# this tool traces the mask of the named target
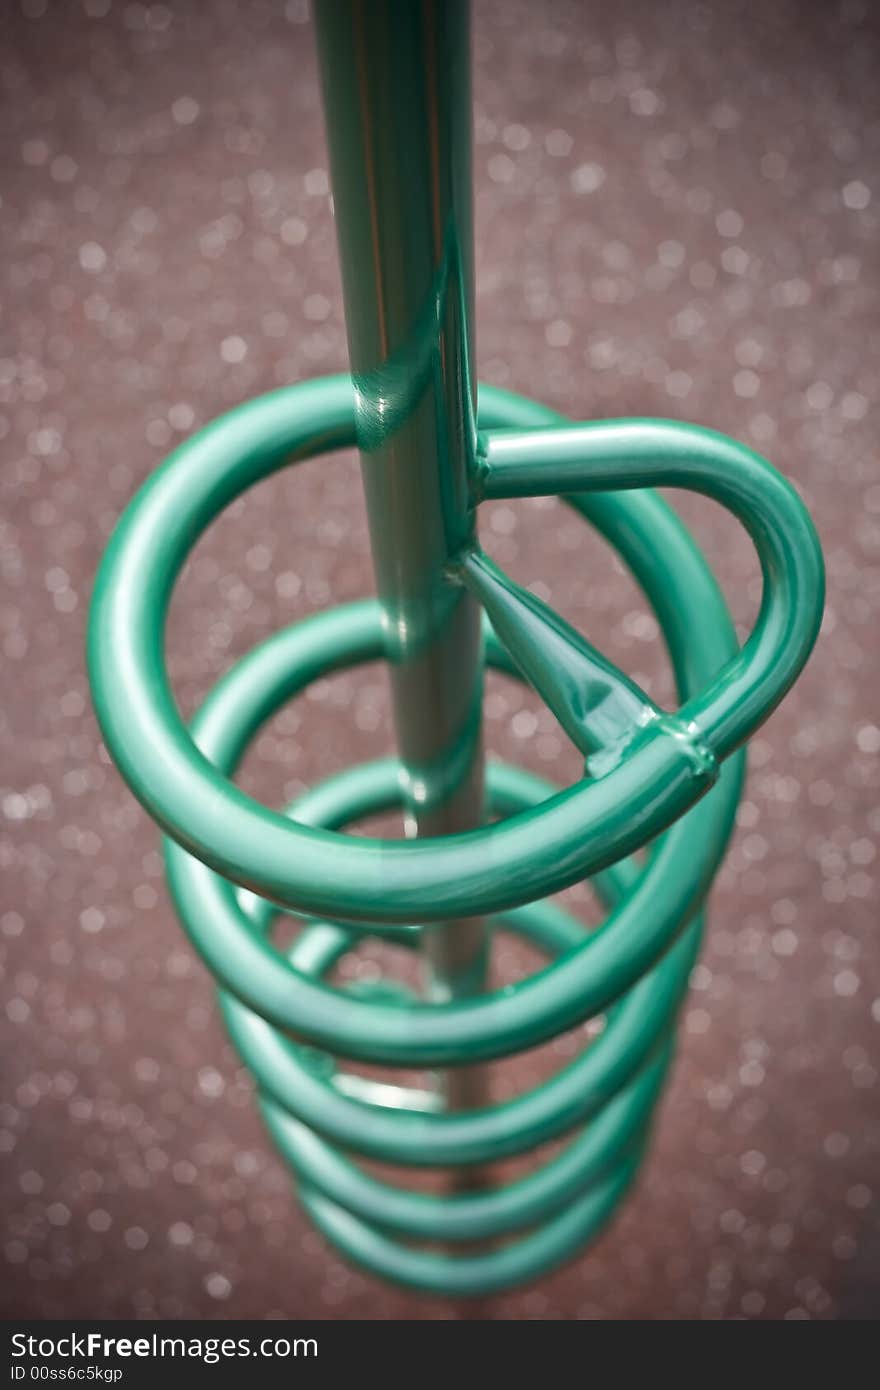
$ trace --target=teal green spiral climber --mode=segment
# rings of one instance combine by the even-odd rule
[[[488,1294],[537,1277],[577,1253],[608,1220],[637,1172],[673,1049],[676,1018],[701,941],[703,904],[731,832],[744,769],[743,744],[783,697],[807,660],[821,621],[824,570],[815,531],[793,488],[752,450],[707,429],[653,418],[571,424],[537,403],[488,387],[473,392],[470,116],[466,4],[423,0],[317,0],[316,17],[350,345],[351,374],[289,386],[245,404],[190,438],[150,478],[120,520],[98,574],[90,620],[89,661],[95,704],[107,746],[127,783],[165,833],[168,881],[186,932],[218,982],[221,1008],[234,1044],[257,1082],[260,1108],[315,1223],[351,1259],[394,1282],[444,1295]],[[172,586],[195,542],[222,509],[267,475],[354,445],[361,451],[378,597],[322,612],[274,634],[226,673],[187,729],[169,686],[162,647]],[[631,571],[658,619],[676,675],[679,707],[665,711],[535,595],[517,586],[480,551],[477,520],[483,500],[558,495],[608,541]],[[388,662],[400,755],[335,773],[281,811],[254,803],[231,780],[257,729],[281,707],[327,673],[381,658]],[[482,762],[481,701],[485,665],[530,682],[584,758],[583,779],[563,789],[513,766]],[[763,598],[755,627],[741,648],[719,589],[698,549],[654,487],[685,489],[716,499],[746,527],[762,564]],[[479,1064],[516,1054],[596,1016],[602,1032],[547,1083],[493,1105]],[[392,981],[337,988],[326,977],[369,934],[419,950],[427,967],[425,998]],[[548,957],[546,967],[518,984],[490,992],[485,975],[494,933],[519,933]],[[376,1176],[359,1159],[458,1173],[448,1195],[431,1195]],[[503,1187],[485,1183],[479,1169],[561,1137],[567,1142],[550,1161]],[[548,899],[588,877],[608,910],[602,926],[590,932]],[[338,1060],[445,1072],[436,1089],[391,1086],[344,1069]],[[396,807],[405,816],[405,840],[348,836],[345,826]],[[293,947],[286,954],[272,943],[280,913],[302,919]]]

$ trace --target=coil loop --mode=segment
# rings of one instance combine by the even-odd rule
[[[263,1114],[317,1225],[354,1260],[399,1283],[444,1294],[482,1294],[531,1279],[575,1253],[607,1221],[636,1172],[672,1049],[675,1018],[701,938],[701,905],[729,838],[744,768],[737,748],[784,694],[809,654],[822,612],[822,565],[813,528],[793,492],[760,458],[711,432],[655,421],[559,428],[553,412],[494,390],[481,395],[482,450],[474,468],[475,499],[557,491],[614,546],[645,592],[665,635],[683,707],[668,716],[533,596],[522,593],[479,554],[463,555],[452,577],[477,593],[494,625],[486,624],[487,664],[532,681],[587,758],[586,781],[563,791],[520,769],[491,765],[488,794],[498,822],[464,835],[406,844],[340,835],[346,824],[401,804],[401,770],[394,759],[346,770],[314,788],[282,815],[254,805],[229,781],[255,732],[273,712],[323,674],[386,655],[379,605],[371,600],[325,612],[270,637],[222,678],[186,732],[169,689],[162,653],[164,618],[173,581],[194,541],[217,512],[250,484],[289,462],[354,443],[354,404],[349,378],[333,378],[273,393],[216,422],[177,452],[143,489],[117,528],[98,578],[90,625],[90,668],[97,710],[108,746],[133,790],[165,830],[169,883],[184,926],[219,983],[222,1010],[235,1046],[257,1082]],[[345,991],[328,986],[324,976],[367,933],[416,945],[423,923],[479,913],[531,941],[552,963],[523,983],[478,999],[431,1005],[388,989]],[[338,1056],[395,1067],[453,1066],[512,1055],[598,1014],[604,1029],[585,1051],[540,1088],[486,1109],[448,1114],[425,1092],[392,1093],[335,1067]],[[741,652],[723,597],[687,532],[647,483],[691,487],[717,497],[745,522],[761,555],[766,591],[756,629]],[[502,1189],[440,1198],[395,1187],[365,1171],[350,1155],[421,1168],[486,1163],[573,1134],[566,1148],[542,1168]],[[593,934],[543,898],[588,874],[610,913]],[[286,958],[271,944],[272,925],[283,907],[309,917]],[[420,1243],[495,1242],[477,1253],[449,1254]],[[646,863],[626,857],[652,841]]]

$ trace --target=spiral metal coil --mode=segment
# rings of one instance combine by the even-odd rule
[[[744,447],[709,431],[662,421],[624,421],[572,426],[537,404],[488,388],[480,392],[480,438],[471,471],[473,500],[557,493],[615,547],[654,610],[670,654],[682,706],[668,715],[535,597],[517,588],[476,549],[459,556],[448,577],[475,592],[484,606],[486,663],[532,682],[587,759],[584,780],[562,790],[522,770],[491,764],[488,781],[493,823],[467,834],[407,842],[345,836],[343,826],[401,804],[400,766],[392,758],[335,774],[280,814],[251,802],[230,780],[255,732],[277,709],[323,675],[389,654],[378,603],[369,600],[326,611],[269,638],[225,675],[186,730],[174,703],[163,660],[163,629],[172,585],[195,541],[216,514],[249,486],[286,465],[356,443],[355,398],[347,376],[298,385],[255,400],[209,426],[179,449],[147,483],[121,520],[100,570],[90,622],[89,657],[95,702],[108,748],[135,794],[165,831],[168,878],[184,927],[219,983],[222,1010],[236,1049],[256,1080],[264,1120],[297,1178],[302,1201],[321,1230],[355,1261],[401,1284],[445,1294],[482,1294],[532,1279],[574,1254],[607,1221],[637,1171],[672,1048],[676,1015],[700,944],[702,904],[729,837],[745,765],[740,746],[784,695],[810,653],[822,612],[822,563],[815,532],[796,494],[768,464]],[[527,939],[550,958],[547,967],[525,981],[479,998],[428,1004],[389,984],[337,989],[324,977],[367,934],[416,945],[426,923],[478,914]],[[509,1056],[601,1014],[604,1028],[578,1057],[538,1088],[491,1107],[451,1114],[426,1092],[387,1089],[336,1068],[338,1057],[393,1067],[452,1067]],[[740,650],[725,602],[703,558],[670,508],[649,487],[689,488],[721,501],[748,529],[761,560],[765,592],[754,631]],[[483,1164],[574,1135],[550,1163],[502,1188],[437,1197],[382,1181],[357,1163],[356,1156],[422,1169]],[[545,899],[588,876],[609,910],[603,926],[592,932]],[[309,918],[286,956],[270,940],[273,924],[283,909]]]

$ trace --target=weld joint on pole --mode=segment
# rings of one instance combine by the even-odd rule
[[[443,577],[446,581],[459,587],[470,587],[468,583],[468,572],[470,564],[483,553],[478,542],[470,541],[453,554],[443,567],[442,572]]]
[[[467,477],[470,494],[469,503],[473,510],[487,497],[489,478],[492,470],[489,458],[489,441],[483,434],[477,434],[473,456],[469,461],[467,469]]]
[[[697,777],[710,783],[716,781],[720,771],[720,762],[696,721],[684,721],[678,715],[662,712],[657,721],[659,731],[666,736],[674,739]]]
[[[613,770],[641,743],[657,737],[670,738],[675,742],[678,751],[687,763],[695,779],[710,785],[716,781],[720,772],[720,762],[695,721],[684,721],[677,715],[657,710],[642,724],[632,729],[620,739],[590,755],[585,761],[585,769],[590,776],[598,778]]]

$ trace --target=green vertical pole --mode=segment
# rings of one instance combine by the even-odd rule
[[[483,821],[480,615],[474,599],[446,575],[447,564],[475,532],[466,476],[476,440],[471,372],[473,313],[470,60],[468,4],[458,0],[317,0],[315,12],[360,448],[377,587],[382,608],[407,812],[407,835],[431,836],[473,828]],[[488,944],[483,922],[468,918],[426,931],[430,996],[443,1001],[483,991]],[[469,1108],[485,1100],[477,1072],[459,1070],[446,1077],[447,1101],[453,1108]]]

